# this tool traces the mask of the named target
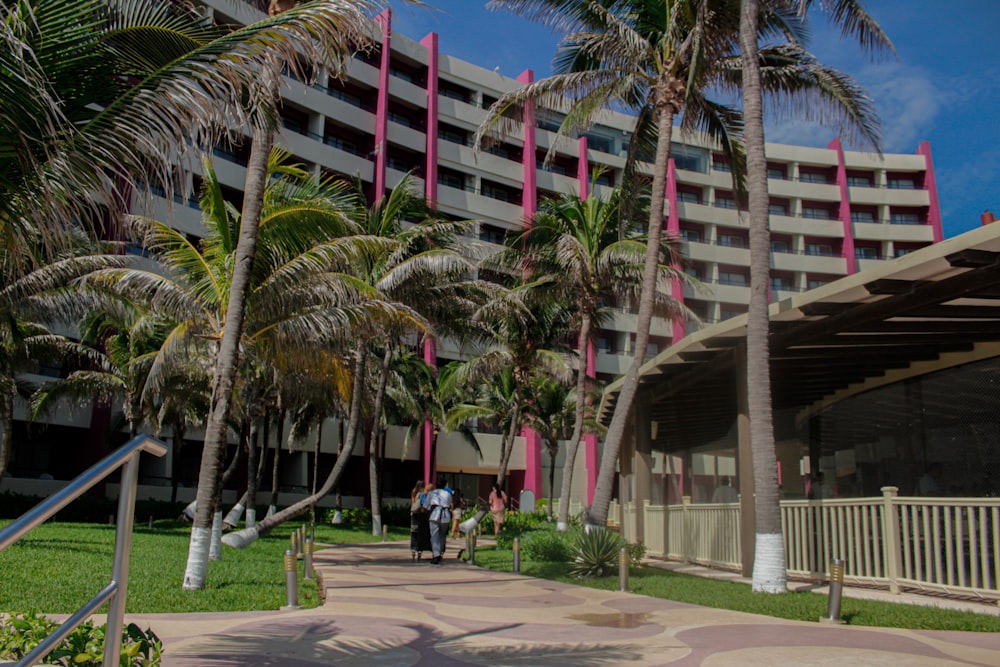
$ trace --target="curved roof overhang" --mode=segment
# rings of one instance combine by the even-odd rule
[[[916,368],[939,369],[943,359],[950,363],[1000,354],[995,344],[1000,340],[1000,224],[992,224],[770,305],[769,312],[773,409],[809,411],[883,378],[899,378]],[[657,445],[678,438],[692,444],[717,438],[729,428],[736,411],[738,373],[735,365],[746,339],[746,314],[694,331],[643,365],[639,392],[650,392],[651,419],[659,423]],[[607,425],[622,385],[621,377],[605,389],[598,417]],[[948,397],[942,397],[939,409],[947,409]]]

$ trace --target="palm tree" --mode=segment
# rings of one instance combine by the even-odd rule
[[[752,584],[753,590],[770,593],[786,592],[786,573],[781,525],[770,388],[768,295],[770,260],[770,244],[767,171],[763,122],[763,88],[767,79],[787,76],[781,67],[790,63],[762,58],[758,41],[760,11],[769,6],[797,10],[804,15],[811,5],[820,4],[843,28],[844,34],[855,36],[865,48],[893,50],[891,43],[876,22],[866,13],[858,0],[837,0],[815,3],[811,0],[741,0],[740,37],[749,219],[751,296],[748,311],[747,338],[747,361],[748,407],[755,490],[755,551]],[[843,116],[872,147],[878,147],[877,122],[871,109],[857,90],[853,99],[840,93],[819,89],[827,95],[819,95],[813,108]]]
[[[358,228],[369,239],[381,243],[351,266],[352,280],[364,288],[364,308],[381,315],[367,320],[357,334],[351,351],[353,380],[346,435],[333,468],[322,486],[308,497],[269,517],[253,528],[228,535],[225,543],[242,549],[281,523],[310,509],[335,487],[346,465],[366,411],[375,424],[381,417],[388,375],[388,365],[400,337],[407,333],[429,331],[431,322],[440,323],[448,331],[477,300],[484,289],[482,284],[467,278],[474,267],[458,250],[457,238],[471,226],[468,221],[439,220],[431,217],[423,199],[415,193],[408,175],[387,195],[369,207],[355,206],[354,212]],[[370,383],[367,370],[373,342],[379,344],[383,362]],[[373,501],[377,505],[377,469],[370,463],[369,472]],[[369,404],[365,398],[371,383],[376,387]],[[373,526],[379,509],[373,504]],[[355,195],[356,201],[361,201],[360,188]]]
[[[190,3],[151,3],[126,0],[32,0],[2,5],[0,40],[0,83],[6,92],[0,100],[1,144],[7,147],[0,156],[0,236],[23,247],[41,233],[49,246],[77,221],[106,224],[129,198],[131,181],[171,189],[179,173],[177,159],[185,160],[185,147],[214,145],[231,128],[262,117],[256,104],[262,84],[261,65],[266,60],[286,62],[301,75],[301,59],[326,63],[335,71],[365,28],[366,1],[331,0],[312,2],[285,14],[235,30],[210,25]]]
[[[489,7],[506,9],[566,32],[553,63],[554,75],[504,96],[491,107],[488,117],[477,133],[477,144],[491,130],[501,133],[510,129],[520,114],[514,113],[528,100],[548,101],[551,108],[560,108],[567,94],[575,99],[559,131],[564,132],[589,124],[597,112],[613,106],[635,110],[638,121],[630,156],[633,160],[643,137],[655,137],[654,163],[642,286],[638,303],[635,355],[625,375],[605,441],[598,482],[588,520],[595,525],[605,525],[615,470],[628,415],[638,386],[639,372],[647,349],[660,269],[665,187],[674,119],[684,108],[683,126],[708,130],[727,150],[731,149],[730,131],[736,128],[734,110],[710,102],[703,96],[729,43],[708,37],[726,33],[723,26],[713,24],[727,18],[708,11],[708,0],[491,0]],[[728,34],[736,35],[735,24]]]
[[[87,359],[90,352],[62,336],[51,333],[47,327],[53,323],[63,322],[92,303],[71,285],[81,277],[98,268],[121,265],[127,261],[126,257],[102,254],[84,254],[70,246],[65,246],[61,252],[49,257],[50,263],[31,261],[35,268],[25,273],[22,248],[0,243],[0,430],[0,481],[4,476],[12,449],[14,400],[19,393],[25,394],[31,389],[20,380],[20,374],[36,369],[40,361],[64,359],[68,356]]]
[[[260,220],[268,174],[267,166],[273,140],[272,120],[258,118],[255,123],[245,182],[239,239],[233,259],[234,268],[229,289],[227,310],[216,360],[211,407],[207,423],[196,500],[199,505],[194,519],[184,589],[200,589],[204,587],[207,545],[214,507],[214,499],[218,494],[222,453],[225,449],[227,424],[239,360],[239,345],[242,335],[248,290],[254,268]],[[370,5],[363,0],[332,0],[295,7],[291,0],[270,0],[269,11],[270,21],[282,21],[291,14],[313,18],[308,9],[322,7],[332,10],[321,21],[309,27],[317,33],[306,37],[298,45],[305,53],[306,60],[329,64],[334,72],[339,71],[353,52],[366,41],[367,17],[364,12]],[[261,68],[264,106],[272,109],[279,96],[277,81],[282,65],[293,67],[299,62],[300,54],[274,52]]]
[[[508,245],[523,262],[522,269],[537,275],[550,276],[557,282],[565,300],[575,308],[574,323],[577,328],[579,356],[576,366],[576,396],[581,397],[576,406],[572,435],[568,443],[560,498],[558,525],[563,529],[567,524],[573,473],[579,442],[582,435],[590,391],[586,366],[586,351],[598,329],[610,312],[607,303],[633,304],[637,301],[642,284],[646,243],[641,236],[621,227],[619,223],[623,192],[615,188],[607,200],[594,196],[583,199],[576,195],[566,195],[543,202],[530,227],[510,239]],[[663,239],[661,243],[661,254],[670,263],[659,266],[659,280],[690,279],[676,268],[680,261],[676,240]],[[668,294],[656,291],[656,313],[672,318],[686,315],[685,309]]]
[[[584,402],[578,400],[570,385],[545,376],[539,376],[534,383],[534,398],[526,409],[526,422],[542,436],[550,461],[548,515],[550,521],[553,516],[555,485],[555,464],[559,449],[559,441],[573,430],[578,406]],[[564,465],[564,477],[571,474],[571,469]],[[560,516],[564,514],[561,509]]]

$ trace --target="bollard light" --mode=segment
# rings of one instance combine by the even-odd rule
[[[297,531],[297,557],[302,558],[304,554],[305,528],[305,526],[301,524]]]
[[[520,538],[516,536],[513,540],[513,573],[520,573],[521,569],[520,564],[521,557]]]
[[[467,533],[468,559],[469,564],[475,564],[475,555],[477,540],[477,531],[470,531]]]
[[[286,605],[280,608],[283,610],[292,610],[301,608],[298,602],[297,560],[297,556],[294,549],[290,549],[285,551],[284,563],[286,578]]]
[[[311,580],[314,578],[313,567],[313,560],[314,544],[313,540],[307,537],[304,543],[304,580]]]
[[[624,592],[628,592],[629,562],[627,548],[622,547],[619,552],[619,591]]]
[[[843,559],[833,558],[830,570],[830,577],[828,603],[827,616],[820,618],[820,622],[835,624],[844,624],[845,622],[840,617],[841,599],[843,586],[845,565]]]
[[[297,529],[290,534],[290,549],[297,557],[299,552],[298,535]]]

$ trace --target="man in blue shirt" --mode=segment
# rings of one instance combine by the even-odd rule
[[[451,523],[451,513],[453,501],[453,496],[451,490],[447,485],[447,481],[443,476],[438,478],[436,488],[426,495],[425,506],[429,512],[429,521],[432,551],[431,564],[440,564],[445,550],[447,534]]]

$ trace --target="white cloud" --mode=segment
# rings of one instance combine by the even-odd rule
[[[953,96],[951,91],[940,89],[930,77],[919,69],[893,64],[867,68],[858,79],[874,101],[882,124],[882,149],[891,152],[912,152],[920,141],[928,137],[941,112],[951,104]]]

